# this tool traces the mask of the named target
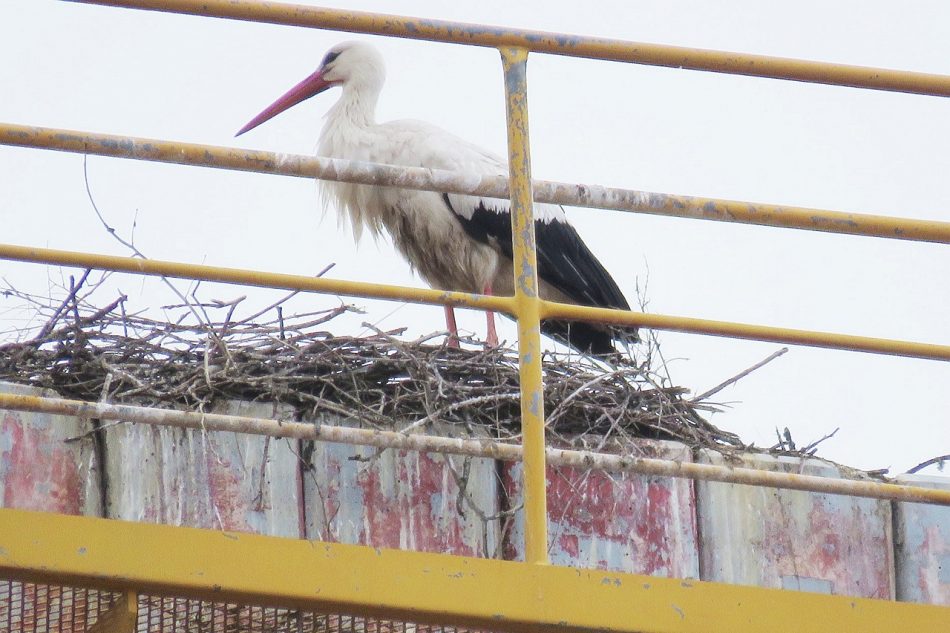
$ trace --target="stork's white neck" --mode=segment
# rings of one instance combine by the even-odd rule
[[[367,83],[354,83],[348,82],[343,85],[342,93],[338,101],[327,113],[325,129],[335,125],[366,127],[375,125],[375,112],[380,92],[381,86]]]

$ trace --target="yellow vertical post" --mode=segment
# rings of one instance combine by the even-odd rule
[[[525,562],[543,564],[548,562],[543,388],[541,363],[540,312],[529,147],[526,70],[528,52],[525,48],[500,48],[505,78],[513,247],[515,302],[518,326],[522,427],[524,455],[523,478],[525,525]]]

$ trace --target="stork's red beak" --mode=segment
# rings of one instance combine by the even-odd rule
[[[295,105],[333,86],[335,82],[326,81],[322,75],[322,69],[319,69],[291,89],[244,126],[235,136],[239,136]]]

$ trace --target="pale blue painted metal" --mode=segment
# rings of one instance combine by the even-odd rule
[[[66,442],[70,438],[78,438],[92,429],[91,421],[75,417],[0,409],[0,507],[79,515],[99,516],[101,512],[100,474],[92,437]],[[36,585],[12,584],[8,604],[0,599],[0,627],[7,622],[17,622],[16,617],[22,617],[22,631],[53,631],[60,624],[67,626],[48,615],[60,613],[61,590],[54,588],[47,592],[37,591]],[[51,390],[4,382],[0,382],[0,393],[57,398],[58,394]],[[85,613],[71,618],[69,625],[78,631],[85,623]]]
[[[474,556],[495,556],[499,553],[498,496],[495,461],[412,451],[378,450],[373,448],[317,442],[309,452],[312,465],[304,474],[308,539]],[[448,425],[430,425],[431,433],[446,436],[459,435],[472,436],[468,431]],[[320,423],[341,424],[339,418],[321,419]],[[464,491],[460,492],[459,481],[464,482]]]
[[[121,424],[105,429],[107,516],[118,518],[467,555],[520,558],[523,525],[520,511],[500,525],[500,511],[519,505],[521,465],[422,453],[322,443],[300,446],[287,440],[240,434]],[[881,598],[895,597],[902,600],[950,605],[950,509],[922,504],[894,503],[894,534],[892,539],[891,504],[884,501],[698,481],[686,480],[548,467],[549,549],[553,564]],[[64,441],[90,432],[90,421],[66,416],[0,411],[0,502],[1,506],[95,515],[103,512],[94,440]],[[720,454],[701,451],[699,461],[838,477],[839,468],[824,461],[750,454],[725,461]],[[691,461],[691,450],[678,443],[639,440],[625,450],[634,455]],[[294,412],[266,403],[227,402],[215,411],[231,414],[290,419]],[[950,489],[950,478],[904,476],[900,482]],[[53,392],[0,382],[0,392],[57,397]],[[469,431],[450,425],[433,425],[427,430],[438,435],[469,435]],[[340,424],[339,417],[319,421]]]
[[[701,575],[703,580],[888,599],[894,597],[894,569],[890,503],[883,501],[815,493],[696,481],[700,539]],[[821,460],[746,454],[727,461],[718,453],[700,451],[700,462],[724,464],[830,477],[842,477],[838,467]]]
[[[950,508],[923,504],[899,502],[894,504],[897,578],[897,596],[898,600],[946,605],[950,605]],[[950,477],[942,477],[918,475],[904,475],[896,478],[903,484],[950,490]]]
[[[123,424],[110,427],[105,431],[107,484],[108,488],[107,515],[112,518],[294,537],[301,537],[301,499],[296,441],[237,433]],[[290,413],[271,404],[230,401],[215,408],[215,412],[237,415],[280,418],[282,412],[287,420]]]
[[[552,564],[588,568],[594,568],[670,577],[699,578],[699,564],[693,484],[690,480],[584,470],[549,466],[547,472],[549,555]],[[635,456],[692,461],[691,450],[677,442],[637,440],[624,450]],[[523,513],[517,512],[505,539],[506,558],[522,560]],[[509,507],[517,507],[521,499],[521,464],[505,464],[503,481],[509,497]]]
[[[31,412],[0,410],[0,507],[45,511],[67,514],[99,515],[101,511],[100,488],[100,475],[93,443],[90,438],[81,441],[65,442],[69,438],[76,438],[91,430],[91,422],[74,417]],[[54,391],[0,381],[0,393],[58,398]]]

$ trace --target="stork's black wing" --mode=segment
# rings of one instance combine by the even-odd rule
[[[575,229],[562,218],[535,219],[535,229],[539,277],[562,292],[579,305],[630,310],[628,303],[614,280],[581,239]],[[454,209],[448,194],[443,194],[443,198],[470,237],[480,242],[495,245],[509,258],[513,257],[510,213],[506,206],[486,206],[484,199],[478,199],[478,204],[469,215]],[[600,355],[614,353],[612,332],[603,326],[578,322],[546,321],[541,325],[544,332],[582,351]],[[622,330],[632,340],[636,340],[636,328]]]

